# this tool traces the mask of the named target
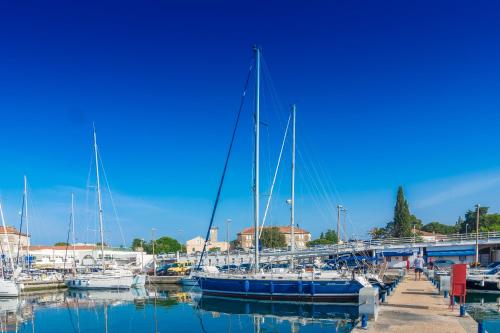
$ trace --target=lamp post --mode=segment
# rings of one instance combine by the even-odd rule
[[[144,268],[144,239],[141,239],[141,272]]]
[[[337,257],[339,254],[340,236],[340,214],[342,208],[343,210],[343,206],[341,205],[337,205]]]
[[[413,245],[415,245],[416,241],[416,224],[414,224],[413,227]]]
[[[229,265],[230,253],[229,255],[230,250],[229,235],[229,224],[233,221],[230,218],[226,220],[226,240],[227,244],[226,255],[226,264]]]
[[[347,210],[344,206],[342,209],[342,211],[344,214],[343,229],[344,227],[344,242],[346,242],[346,244],[348,240],[347,229],[346,220],[347,214]]]
[[[479,226],[480,210],[480,206],[478,203],[476,206],[477,211],[476,218],[476,237],[475,256],[475,260],[476,268],[479,264],[479,243],[478,245],[479,237]]]
[[[156,264],[155,247],[155,228],[153,228],[151,229],[152,233],[152,246],[153,262],[154,276],[156,276]]]
[[[465,237],[467,241],[468,235],[468,224],[465,224],[465,235],[467,237]]]

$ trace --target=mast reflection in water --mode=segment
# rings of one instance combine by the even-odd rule
[[[0,299],[0,332],[168,332],[318,332],[350,332],[358,317],[357,307],[342,305],[320,304],[307,304],[268,302],[202,297],[200,293],[183,290],[175,286],[167,289],[133,289],[126,291],[77,291],[57,292],[10,299]]]

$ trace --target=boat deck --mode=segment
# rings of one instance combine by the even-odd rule
[[[453,311],[449,306],[449,298],[445,298],[439,294],[436,288],[423,275],[421,281],[415,281],[413,273],[409,273],[401,283],[397,287],[392,295],[388,297],[387,302],[381,305],[378,318],[375,322],[370,321],[367,330],[359,329],[354,330],[354,332],[402,332],[441,333],[452,332],[456,333],[465,332],[470,333],[477,332],[477,324],[468,314],[464,317],[459,317],[459,306],[455,306]]]

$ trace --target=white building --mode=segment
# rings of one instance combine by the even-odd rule
[[[76,263],[77,267],[86,266],[92,266],[97,263],[101,263],[102,256],[100,247],[92,244],[75,244],[75,246],[70,245],[66,246],[30,246],[29,251],[32,263],[32,267],[40,269],[69,269]],[[147,262],[151,257],[142,252],[133,251],[129,249],[113,248],[104,248],[104,260],[107,265],[111,265],[115,264],[122,265],[133,265],[139,267]],[[27,254],[28,248],[23,246],[23,255]]]
[[[29,245],[30,240],[30,236],[24,233],[20,232],[14,227],[10,226],[6,226],[6,228],[0,227],[0,243],[3,251],[7,253],[10,251],[13,255],[18,253],[18,249]]]
[[[217,249],[221,251],[227,251],[229,248],[229,243],[225,242],[220,242],[217,240],[218,236],[218,228],[214,227],[216,228],[211,228],[210,233],[209,240],[207,244],[206,250],[208,251],[212,249]],[[204,244],[206,240],[200,236],[194,238],[186,241],[186,250],[187,254],[199,253],[203,251]]]

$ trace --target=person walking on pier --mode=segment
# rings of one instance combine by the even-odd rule
[[[418,276],[418,280],[422,279],[421,278],[421,275],[423,271],[424,263],[424,261],[421,254],[420,253],[414,261],[415,273],[415,281],[417,281],[417,274]]]

